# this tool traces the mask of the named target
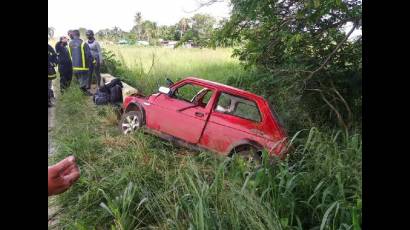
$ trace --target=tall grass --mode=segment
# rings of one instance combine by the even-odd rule
[[[113,53],[120,64],[122,64],[121,68],[117,68],[112,74],[121,77],[123,80],[146,93],[151,93],[159,88],[157,87],[164,84],[167,77],[175,81],[182,79],[188,76],[194,76],[223,83],[226,83],[226,79],[237,77],[246,73],[238,60],[231,57],[232,50],[227,48],[207,49],[199,49],[179,48],[175,49],[156,47],[114,46],[106,46],[105,49]]]
[[[81,178],[70,190],[58,197],[58,201],[64,210],[60,220],[60,228],[65,229],[206,229],[361,229],[361,136],[321,130],[314,128],[300,132],[294,139],[296,150],[287,160],[277,163],[273,168],[267,165],[255,172],[250,170],[240,159],[219,157],[211,153],[194,153],[182,148],[175,147],[152,136],[141,133],[125,136],[121,135],[112,121],[115,111],[110,107],[94,107],[88,98],[82,95],[78,89],[73,87],[59,99],[56,110],[56,128],[54,134],[57,146],[57,153],[54,160],[58,160],[72,153],[77,157],[81,172]]]

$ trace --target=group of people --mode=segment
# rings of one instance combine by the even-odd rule
[[[73,76],[78,80],[80,88],[85,94],[91,96],[90,89],[94,73],[96,77],[97,87],[101,86],[100,66],[103,62],[103,59],[100,45],[95,39],[93,31],[91,30],[86,31],[86,36],[88,40],[85,42],[81,39],[79,30],[68,30],[68,38],[64,36],[60,37],[59,41],[55,44],[55,50],[48,43],[48,107],[52,106],[51,100],[54,96],[52,89],[52,80],[56,79],[57,75],[55,69],[58,65],[58,70],[60,77],[60,88],[62,94],[69,87]],[[70,156],[48,168],[48,196],[59,194],[65,191],[75,183],[80,178],[80,172],[74,156]]]
[[[79,30],[68,30],[68,37],[64,36],[60,37],[59,41],[55,44],[55,50],[48,44],[48,105],[49,107],[53,106],[51,99],[54,98],[54,93],[52,90],[52,82],[56,77],[57,75],[54,69],[57,65],[60,77],[60,88],[62,93],[69,87],[73,76],[77,79],[81,90],[88,96],[92,96],[90,90],[94,73],[96,77],[97,88],[101,85],[100,67],[103,62],[103,58],[100,44],[96,40],[92,30],[87,30],[86,33],[87,41],[85,42],[81,39]]]

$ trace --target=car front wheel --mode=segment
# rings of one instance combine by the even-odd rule
[[[138,111],[130,111],[125,113],[124,113],[121,118],[119,126],[120,131],[124,134],[127,134],[132,133],[136,131],[142,127],[142,117],[140,112]]]

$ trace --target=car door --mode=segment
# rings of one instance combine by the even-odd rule
[[[259,109],[257,105],[254,101],[231,94],[223,92],[221,92],[215,104],[215,108],[212,111],[203,134],[200,144],[220,153],[227,153],[232,148],[234,144],[242,140],[252,140],[259,141],[259,138],[262,138],[262,134],[258,133],[262,125],[262,117]]]
[[[214,91],[194,83],[187,83],[175,87],[171,96],[164,94],[159,95],[155,100],[156,120],[156,129],[162,132],[173,136],[194,144],[198,143],[207,120],[209,116],[210,107],[208,103]]]

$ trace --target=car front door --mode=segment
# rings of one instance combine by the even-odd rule
[[[207,120],[208,119],[211,107],[209,102],[213,94],[214,90],[203,87],[194,83],[186,83],[175,87],[171,96],[164,94],[159,95],[155,100],[156,120],[156,129],[162,132],[194,144],[198,143]]]

